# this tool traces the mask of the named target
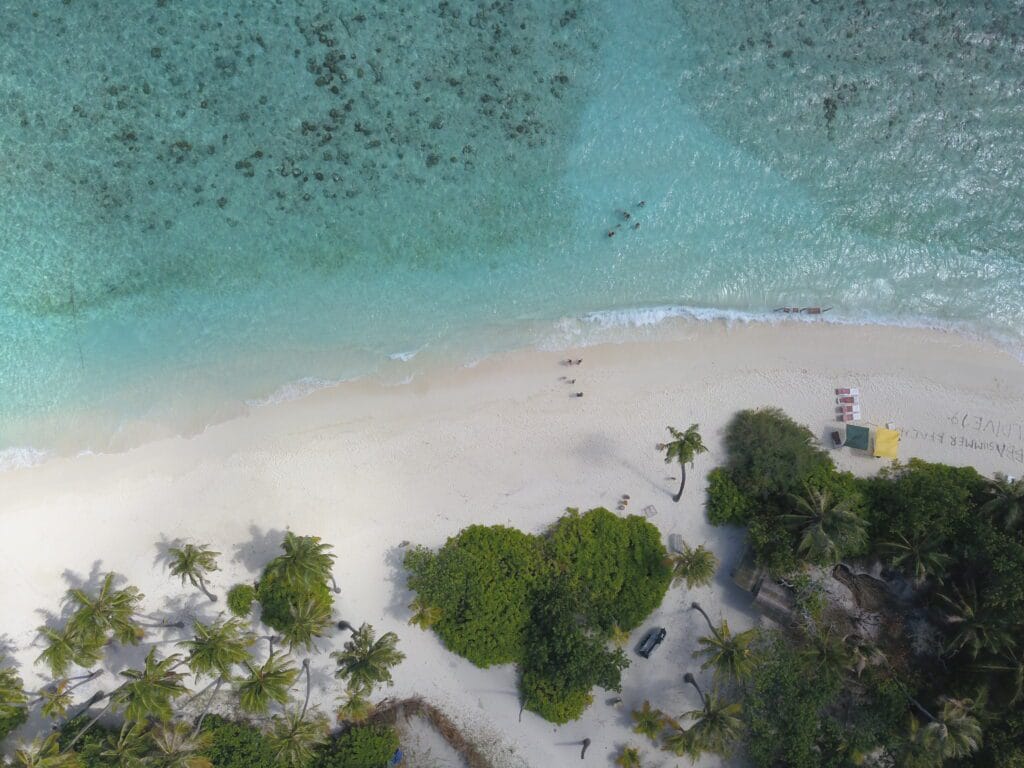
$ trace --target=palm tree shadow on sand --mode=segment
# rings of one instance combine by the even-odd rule
[[[249,525],[249,540],[235,545],[232,561],[240,563],[249,571],[255,573],[260,573],[268,562],[281,553],[281,545],[285,535],[283,530],[276,529],[262,530],[256,525]]]
[[[391,596],[387,611],[394,617],[406,623],[411,615],[409,605],[416,594],[407,587],[407,572],[404,566],[404,558],[407,552],[411,550],[414,545],[393,547],[389,549],[386,558],[390,571],[389,579],[392,584]]]

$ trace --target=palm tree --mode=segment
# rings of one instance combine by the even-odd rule
[[[622,768],[641,768],[641,763],[638,749],[626,746],[622,750],[616,759],[614,764]]]
[[[247,631],[242,621],[235,617],[223,622],[206,625],[196,619],[194,626],[194,638],[178,643],[189,651],[187,662],[196,679],[203,675],[214,676],[214,681],[192,698],[199,696],[212,686],[214,690],[198,719],[195,729],[198,733],[209,709],[223,684],[232,678],[232,670],[235,665],[244,663],[250,659],[249,647],[254,641],[253,635]]]
[[[869,666],[884,664],[887,660],[886,655],[875,644],[858,634],[850,634],[842,639],[849,652],[851,664],[850,668],[859,679],[863,671]]]
[[[974,665],[975,670],[991,673],[999,681],[997,685],[990,686],[990,690],[998,692],[1001,705],[1008,709],[1013,707],[1024,698],[1024,655],[1014,649],[1008,649],[1000,655],[995,656],[982,663]]]
[[[205,576],[210,572],[218,570],[216,559],[221,553],[212,550],[206,545],[198,545],[186,544],[181,547],[172,547],[167,550],[171,560],[170,567],[172,575],[180,576],[182,585],[187,580],[194,586],[200,589],[213,603],[218,598],[207,589],[205,582]]]
[[[713,669],[716,679],[720,676],[727,680],[741,681],[749,677],[753,668],[753,658],[751,647],[758,635],[757,629],[752,629],[733,635],[724,619],[720,627],[715,627],[706,613],[697,602],[692,602],[691,608],[701,613],[713,635],[699,638],[698,643],[701,647],[692,655],[707,658],[701,666],[702,670]]]
[[[411,625],[418,626],[425,630],[429,629],[440,620],[442,613],[440,608],[425,601],[421,596],[417,596],[408,607],[413,612],[408,622]]]
[[[346,698],[337,711],[337,717],[340,722],[359,724],[364,722],[372,715],[376,708],[369,698],[370,691],[364,687],[348,687]]]
[[[973,714],[976,708],[976,703],[969,699],[955,699],[944,697],[942,701],[943,705],[940,715],[932,720],[921,729],[921,741],[945,759],[958,759],[966,757],[980,748],[982,740],[982,730],[977,717]]]
[[[714,554],[701,545],[694,549],[684,542],[682,552],[669,554],[668,561],[672,569],[673,584],[677,585],[685,580],[687,587],[691,589],[697,586],[707,586],[713,580],[715,571],[717,567],[717,559]]]
[[[142,722],[152,718],[163,720],[170,720],[172,716],[172,701],[189,691],[182,682],[185,674],[174,671],[180,660],[179,654],[173,654],[161,659],[156,658],[156,649],[152,648],[147,655],[142,670],[128,669],[121,671],[121,676],[127,680],[110,694],[110,699],[114,707],[122,711],[127,722]]]
[[[108,734],[108,747],[99,754],[108,760],[103,764],[110,764],[119,768],[143,768],[148,762],[145,756],[149,747],[146,729],[141,723],[124,723],[118,734]]]
[[[303,768],[311,763],[315,756],[317,748],[328,740],[328,724],[326,718],[318,713],[308,720],[295,712],[289,712],[282,716],[275,716],[272,720],[270,731],[267,735],[267,741],[276,764],[286,768]]]
[[[63,717],[73,702],[72,694],[77,688],[90,682],[101,674],[101,670],[95,670],[85,674],[73,677],[62,677],[45,686],[39,693],[37,698],[30,702],[30,706],[41,702],[41,713],[45,716],[51,718]]]
[[[690,673],[686,673],[683,679],[697,690],[702,702],[702,708],[684,713],[683,718],[693,721],[693,725],[689,728],[690,740],[690,755],[698,756],[704,752],[710,752],[726,757],[731,750],[731,746],[738,740],[742,733],[743,725],[740,715],[742,707],[740,702],[727,702],[714,690],[705,694]]]
[[[331,622],[331,606],[314,597],[290,607],[291,619],[287,627],[280,630],[282,639],[289,647],[293,651],[300,646],[308,650],[314,646],[316,638],[321,637]]]
[[[934,577],[940,584],[953,558],[944,551],[945,543],[941,537],[936,535],[918,534],[910,539],[900,533],[893,541],[885,542],[880,545],[880,550],[888,555],[891,565],[912,575],[920,586],[929,576]]]
[[[19,768],[81,768],[82,764],[77,754],[69,751],[61,753],[57,734],[52,734],[43,739],[36,739],[30,745],[22,747],[14,751],[14,767]]]
[[[297,536],[290,531],[286,531],[282,547],[285,553],[275,560],[277,570],[285,583],[293,588],[299,586],[309,587],[325,583],[329,580],[333,581],[331,572],[336,555],[329,552],[332,546],[322,543],[318,536]]]
[[[197,620],[194,623],[194,638],[177,643],[188,651],[187,664],[197,679],[203,675],[213,676],[219,679],[226,680],[231,678],[233,666],[249,661],[250,657],[248,649],[254,641],[252,634],[248,632],[240,619],[233,618],[207,625]]]
[[[835,501],[828,490],[822,491],[808,486],[805,497],[789,495],[797,510],[792,513],[780,516],[782,522],[800,534],[798,553],[811,562],[821,565],[837,564],[844,552],[860,548],[867,540],[866,522],[852,507],[852,499],[848,498]]]
[[[156,659],[156,649],[152,647],[147,656],[142,670],[130,669],[122,670],[120,675],[127,680],[108,694],[95,695],[90,701],[90,705],[107,697],[107,703],[75,736],[65,749],[70,750],[74,745],[108,710],[123,711],[127,723],[141,723],[150,719],[170,720],[172,713],[172,701],[189,691],[182,683],[183,674],[174,670],[182,662],[176,653],[162,659]]]
[[[108,631],[122,645],[137,645],[143,637],[145,628],[184,627],[184,622],[168,622],[144,623],[138,620],[138,611],[145,596],[135,587],[130,585],[116,590],[113,585],[118,574],[111,572],[106,575],[98,593],[92,596],[78,587],[67,591],[67,600],[77,606],[67,625],[67,630],[87,646],[102,646],[108,638]]]
[[[374,686],[383,683],[392,685],[391,667],[397,665],[405,658],[405,654],[397,650],[398,636],[392,632],[385,633],[376,642],[373,626],[363,623],[346,642],[342,651],[332,652],[331,657],[337,660],[338,668],[334,675],[339,679],[346,680],[349,687],[364,687],[371,691]]]
[[[37,630],[46,642],[46,647],[36,659],[36,663],[43,663],[48,667],[53,677],[57,678],[64,677],[73,664],[85,668],[95,665],[102,659],[102,648],[105,640],[87,640],[68,626],[61,631],[41,625]]]
[[[26,707],[29,698],[23,688],[23,681],[14,668],[10,667],[0,667],[0,719],[10,710]],[[5,661],[5,657],[0,654],[0,665]]]
[[[186,722],[164,722],[155,726],[150,734],[158,764],[163,768],[214,768],[213,763],[200,753],[209,747],[212,737],[210,733],[195,732]]]
[[[242,662],[250,674],[239,682],[238,689],[240,706],[244,711],[255,714],[264,714],[268,712],[272,701],[283,705],[288,701],[290,689],[298,675],[298,671],[286,656],[277,656],[273,651],[261,667],[254,667],[250,661]]]
[[[665,451],[665,464],[677,463],[680,465],[681,475],[681,482],[679,492],[672,497],[674,502],[679,502],[686,482],[686,463],[692,467],[696,456],[707,451],[698,432],[699,424],[693,424],[683,433],[671,426],[667,427],[672,437],[671,441],[662,445],[661,449]]]
[[[948,592],[937,592],[936,597],[948,608],[944,619],[953,629],[953,635],[945,649],[946,655],[952,655],[965,650],[973,660],[983,651],[998,654],[1015,647],[1016,641],[1011,629],[1007,624],[1005,615],[984,605],[979,598],[974,580],[965,580],[962,587],[954,583]]]
[[[1024,524],[1024,477],[1011,481],[1004,473],[996,473],[992,479],[988,481],[986,491],[990,498],[981,506],[980,511],[989,516],[1007,532],[1012,534],[1021,531]]]
[[[701,752],[695,749],[692,732],[680,723],[677,719],[667,716],[662,720],[666,731],[662,736],[662,749],[678,756],[688,756],[695,762],[700,756]]]
[[[662,728],[665,715],[660,709],[653,708],[648,700],[645,700],[640,710],[634,710],[631,714],[634,723],[633,732],[645,736],[655,742]]]
[[[855,668],[856,664],[850,649],[842,638],[826,630],[822,632],[812,632],[807,635],[807,645],[801,650],[800,655],[808,662],[808,667],[816,673],[823,681],[834,682],[842,679],[846,672]]]

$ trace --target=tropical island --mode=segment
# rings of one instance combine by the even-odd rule
[[[4,545],[5,576],[0,694],[0,728],[11,766],[111,768],[130,765],[313,768],[405,765],[536,766],[581,759],[594,765],[1015,766],[1023,759],[1024,484],[999,452],[976,453],[974,462],[951,463],[950,441],[917,440],[904,429],[903,460],[886,463],[853,448],[826,449],[827,396],[843,372],[802,373],[800,348],[766,350],[757,329],[732,329],[717,341],[787,358],[778,366],[723,374],[695,353],[690,380],[666,390],[668,342],[587,350],[588,412],[566,398],[550,356],[538,353],[475,369],[418,394],[385,389],[315,397],[253,415],[198,437],[13,473],[4,479],[4,521],[23,538],[59,524],[68,530],[32,563],[12,540]],[[973,407],[1019,413],[1021,393],[956,381],[955,395]],[[934,399],[904,408],[866,373],[856,382],[882,413],[924,425]],[[385,425],[335,430],[361,412],[384,405],[392,409]],[[343,514],[343,508],[390,509],[397,488],[411,513]],[[636,652],[639,643],[660,626],[668,631],[647,659]],[[928,394],[921,372],[900,370],[905,390]],[[1018,363],[978,354],[996,379]],[[46,478],[59,470],[72,495],[55,496]],[[401,478],[391,467],[429,446]],[[813,329],[804,341],[830,345],[832,332]],[[95,516],[88,522],[68,514],[77,505]],[[666,407],[681,394],[693,407]],[[884,341],[861,340],[885,356]],[[938,351],[951,340],[926,336]]]

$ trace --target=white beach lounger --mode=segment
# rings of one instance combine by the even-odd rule
[[[838,396],[848,396],[846,395],[859,396],[859,388],[836,388],[834,393]]]
[[[669,548],[670,550],[680,554],[683,554],[683,540],[681,535],[677,533],[673,533],[668,536]]]

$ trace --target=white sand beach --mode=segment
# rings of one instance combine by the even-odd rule
[[[184,617],[216,615],[231,584],[253,580],[277,550],[283,530],[319,535],[336,549],[337,617],[398,633],[407,659],[395,671],[394,697],[419,694],[445,710],[502,765],[540,768],[579,763],[579,741],[593,739],[584,764],[608,767],[623,744],[640,746],[647,766],[681,764],[630,732],[630,710],[646,700],[675,715],[696,705],[695,694],[682,683],[683,672],[698,670],[690,655],[704,627],[700,616],[684,609],[694,599],[738,629],[758,620],[728,576],[742,550],[742,532],[709,527],[703,513],[705,474],[722,460],[721,431],[737,409],[770,405],[780,407],[826,441],[834,423],[834,387],[860,387],[864,423],[895,422],[902,432],[901,456],[972,465],[984,473],[1024,474],[1024,365],[992,344],[937,331],[802,323],[734,325],[695,323],[672,326],[649,340],[557,352],[520,351],[486,360],[474,367],[435,371],[398,387],[363,380],[318,392],[301,400],[262,408],[189,438],[162,439],[123,453],[63,459],[0,474],[0,639],[31,687],[40,681],[33,668],[35,628],[59,607],[64,590],[113,569],[143,590],[148,610]],[[636,633],[656,624],[668,628],[667,639],[649,661],[631,652],[619,709],[608,705],[602,691],[581,720],[558,728],[519,708],[513,668],[478,669],[444,649],[433,634],[407,625],[409,596],[401,566],[404,542],[436,547],[469,523],[504,524],[536,532],[553,522],[566,507],[615,506],[623,493],[630,494],[629,513],[653,506],[658,528],[712,548],[722,561],[716,582],[706,589],[671,588],[661,608]],[[206,543],[224,554],[211,586],[222,598],[213,606],[198,592],[173,581],[160,562],[158,543],[177,539]],[[669,424],[682,428],[698,422],[710,452],[698,458],[680,504],[671,502],[678,472],[655,449]],[[338,631],[314,661],[316,701],[329,712],[342,688],[332,679],[328,653],[348,636]],[[872,474],[883,462],[842,449],[832,453],[839,467]],[[138,663],[147,647],[113,653],[118,663]],[[579,367],[559,365],[569,355],[584,359]]]

